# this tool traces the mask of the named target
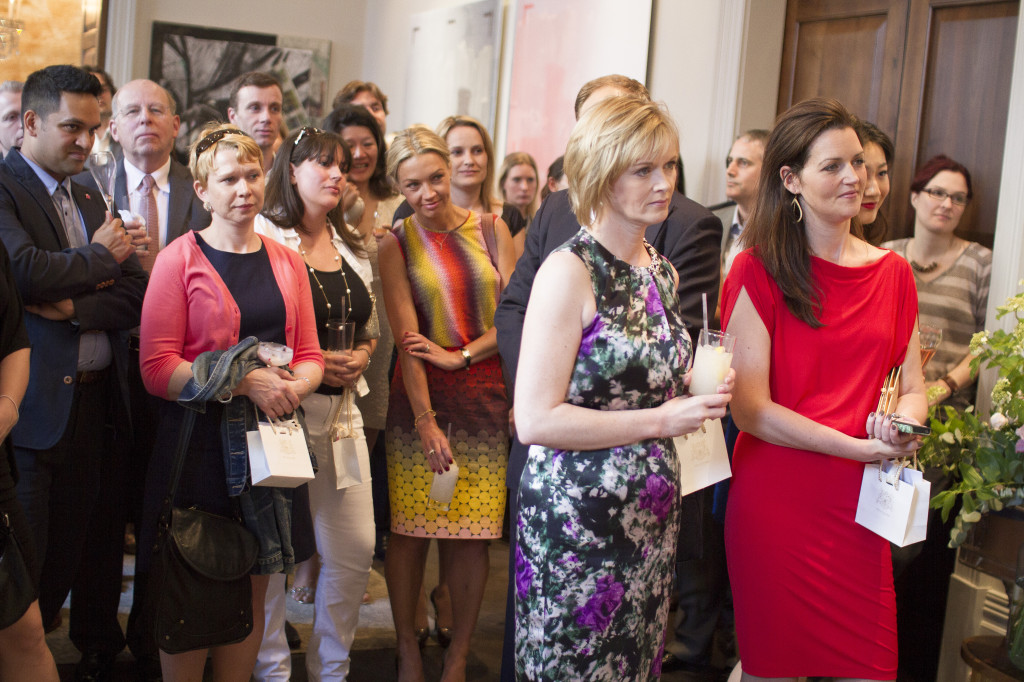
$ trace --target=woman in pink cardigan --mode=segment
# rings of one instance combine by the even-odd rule
[[[291,250],[254,233],[254,219],[263,206],[264,186],[261,151],[254,141],[232,126],[223,125],[206,129],[189,156],[197,194],[213,215],[209,228],[180,237],[158,253],[143,308],[140,355],[143,379],[149,392],[164,399],[158,438],[147,480],[145,533],[153,533],[161,499],[165,494],[183,409],[174,402],[192,375],[192,361],[202,352],[228,349],[247,336],[287,345],[294,350],[291,373],[277,367],[250,371],[231,393],[231,400],[249,401],[272,418],[293,412],[321,381],[324,362],[318,344],[308,279],[301,258]],[[290,537],[291,489],[251,488],[226,456],[221,434],[224,406],[213,400],[196,420],[174,502],[175,506],[191,507],[226,516],[239,515],[259,540],[260,553],[252,574],[254,627],[251,635],[241,642],[213,648],[214,669],[217,680],[249,680],[263,634],[264,597],[270,574],[290,571],[295,560]],[[207,655],[206,649],[172,655],[160,652],[164,679],[200,679]],[[150,553],[139,553],[140,571],[147,572]]]

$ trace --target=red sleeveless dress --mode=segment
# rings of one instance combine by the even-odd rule
[[[745,671],[760,677],[827,676],[893,680],[897,672],[896,610],[889,543],[854,521],[864,464],[835,456],[773,445],[744,432],[736,443],[725,530],[728,566],[734,597],[739,652]],[[822,327],[814,329],[790,314],[779,288],[750,249],[737,257],[723,288],[723,324],[727,326],[741,290],[745,288],[771,338],[770,390],[773,401],[813,420],[858,438],[866,438],[865,417],[875,409],[882,380],[892,366],[902,363],[917,314],[917,299],[913,276],[907,263],[890,251],[871,265],[849,268],[812,257],[812,273],[823,298]]]

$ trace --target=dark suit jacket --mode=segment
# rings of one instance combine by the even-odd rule
[[[127,400],[127,348],[121,333],[139,324],[147,277],[134,255],[119,265],[105,247],[94,243],[71,249],[52,200],[39,178],[18,152],[12,149],[0,165],[0,237],[9,252],[17,286],[26,305],[72,298],[77,321],[50,321],[29,313],[24,318],[32,345],[30,383],[22,405],[22,418],[12,433],[15,446],[36,449],[52,448],[65,431],[72,404],[81,330],[107,331],[124,399]],[[72,193],[82,215],[89,238],[103,224],[106,208],[98,193],[72,182]]]
[[[187,168],[172,158],[168,177],[170,185],[167,222],[167,244],[189,231],[203,229],[211,223],[211,214],[204,210],[200,201],[194,190],[192,177]],[[123,157],[117,163],[115,182],[114,203],[117,208],[126,210],[130,209],[130,202]],[[74,180],[95,189],[96,183],[90,172],[87,170],[75,176]]]

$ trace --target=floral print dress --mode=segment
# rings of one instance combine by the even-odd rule
[[[594,451],[568,451],[532,446],[520,488],[516,564],[516,675],[519,680],[585,680],[589,682],[656,679],[660,674],[679,521],[677,460],[671,438]],[[679,313],[671,265],[648,245],[653,265],[636,268],[618,260],[584,228],[560,248],[578,256],[590,271],[597,308],[594,320],[584,329],[566,399],[569,403],[601,411],[652,408],[684,392],[683,375],[690,353],[690,341]]]

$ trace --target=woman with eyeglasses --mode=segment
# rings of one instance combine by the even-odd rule
[[[974,402],[974,378],[970,369],[969,344],[974,333],[984,328],[992,263],[992,251],[979,244],[960,238],[955,233],[973,194],[970,172],[964,165],[944,155],[939,155],[927,161],[916,173],[911,184],[911,203],[915,210],[914,237],[887,242],[883,246],[902,256],[911,264],[917,287],[921,325],[929,325],[943,330],[942,340],[935,354],[924,369],[930,404],[947,404],[961,409]]]
[[[375,539],[371,485],[369,480],[339,489],[331,436],[338,425],[364,443],[362,417],[353,397],[367,388],[363,374],[370,364],[379,330],[372,292],[372,271],[361,237],[344,222],[340,205],[351,160],[350,150],[340,136],[307,126],[289,135],[281,145],[268,176],[264,213],[257,219],[256,230],[298,253],[307,267],[318,339],[325,363],[323,382],[303,403],[308,435],[319,466],[315,479],[308,485],[316,544],[321,566],[315,588],[313,632],[307,648],[306,668],[310,680],[345,680],[349,669],[349,654],[358,622],[359,610],[370,572]],[[283,576],[272,580],[267,599],[267,626],[256,679],[289,679],[292,659],[284,634],[285,605]],[[355,339],[351,353],[328,352],[328,322],[344,319],[355,324]],[[362,448],[365,464],[369,468],[368,452]]]

